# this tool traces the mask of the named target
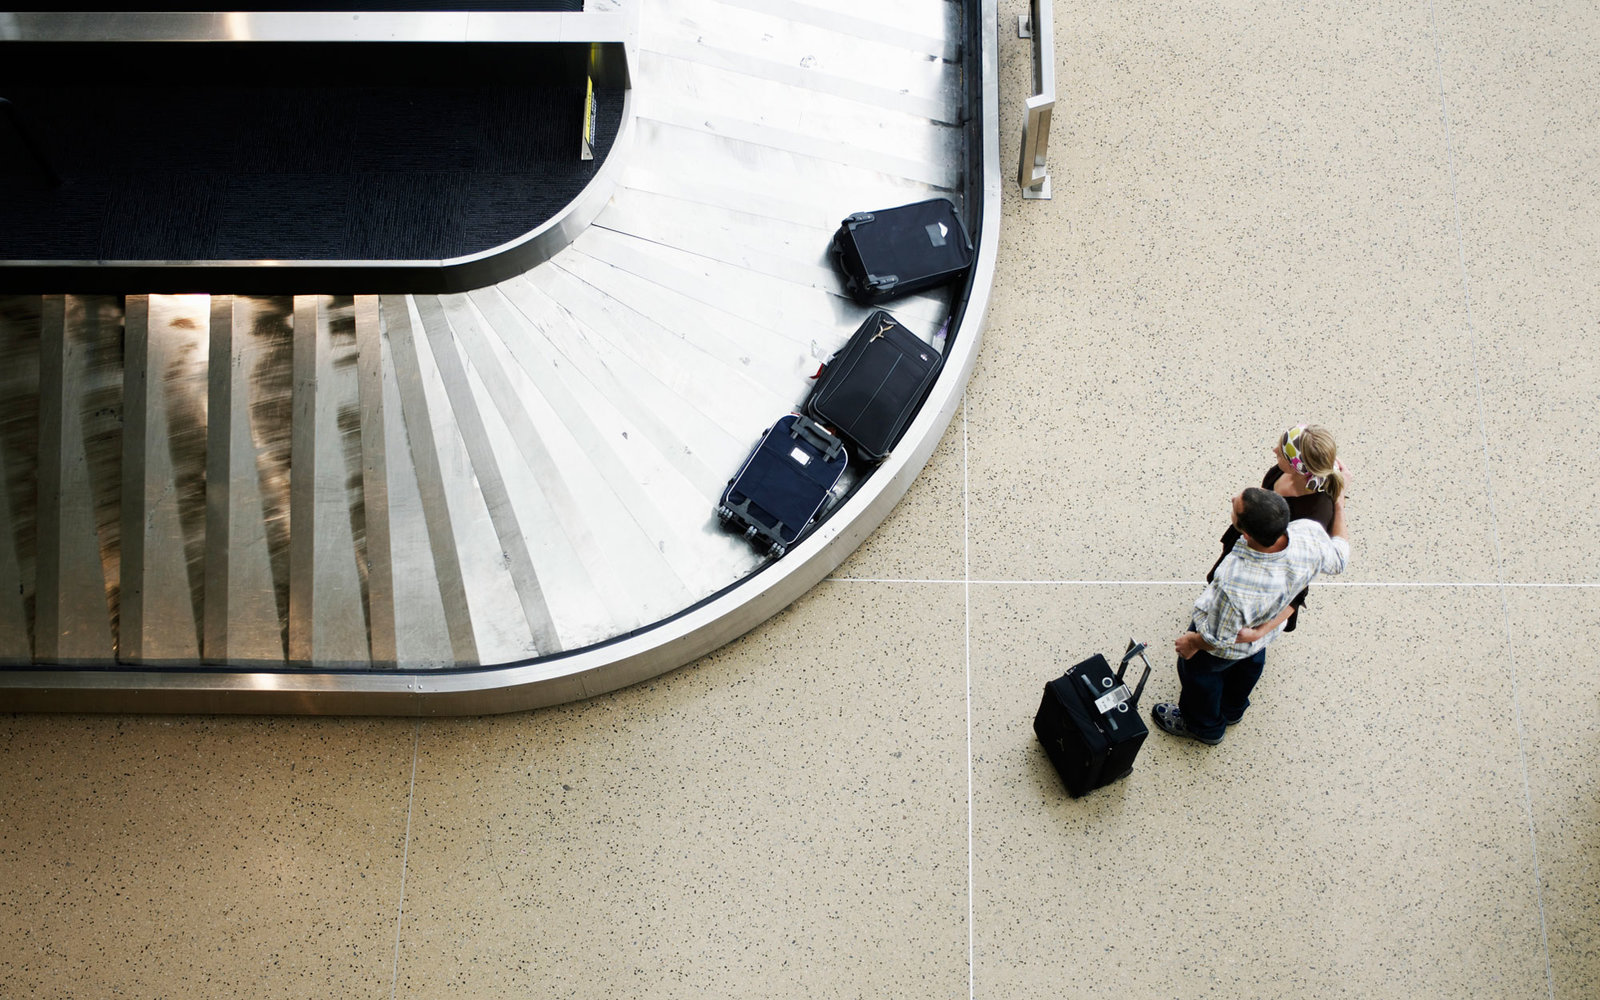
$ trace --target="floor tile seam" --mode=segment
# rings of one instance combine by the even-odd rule
[[[972,579],[956,577],[908,578],[829,576],[823,582],[836,583],[861,583],[907,585],[972,586],[1124,586],[1148,587],[1169,586],[1203,586],[1206,581],[1197,579],[1126,580],[995,578]],[[1321,588],[1365,589],[1369,588],[1464,589],[1526,590],[1531,589],[1600,589],[1600,582],[1579,581],[1573,582],[1431,581],[1347,581],[1319,580],[1314,585]]]
[[[1434,0],[1430,0],[1429,15],[1434,47],[1436,75],[1446,150],[1452,210],[1468,341],[1474,376],[1474,391],[1480,437],[1486,502],[1496,577],[1501,585],[1498,589],[1506,638],[1513,715],[1517,737],[1525,814],[1530,841],[1530,856],[1539,924],[1540,940],[1546,967],[1547,997],[1555,1000],[1554,977],[1539,860],[1537,826],[1533,810],[1525,726],[1521,709],[1520,689],[1503,554],[1498,528],[1492,457],[1487,431],[1484,401],[1484,389],[1471,292],[1470,272],[1466,260],[1460,196],[1453,138],[1443,66],[1442,39]]]
[[[966,396],[963,390],[961,405],[962,429],[962,478],[964,638],[967,796],[967,858],[968,1000],[975,1000],[975,822],[972,723],[971,590],[970,553],[970,504],[969,453]]]
[[[396,931],[391,980],[391,1000],[397,995],[398,972],[403,924],[403,910],[406,878],[408,866],[412,819],[414,811],[415,791],[415,781],[419,754],[421,718],[414,721],[413,742],[413,752],[407,801],[406,818],[396,922]]]

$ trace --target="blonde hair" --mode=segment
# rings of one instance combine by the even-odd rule
[[[1317,482],[1316,491],[1327,492],[1334,501],[1338,501],[1345,487],[1345,477],[1337,462],[1337,446],[1332,433],[1323,427],[1314,425],[1305,427],[1296,440],[1295,445],[1304,467],[1304,474]],[[1280,437],[1279,451],[1288,441],[1289,434],[1286,430]]]

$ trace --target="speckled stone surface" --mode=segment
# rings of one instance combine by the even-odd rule
[[[1533,826],[1535,832],[1555,996],[1563,998],[1600,997],[1600,807],[1600,730],[1595,721],[1600,705],[1600,658],[1593,640],[1600,635],[1600,593],[1593,589],[1521,588],[1507,594],[1507,613],[1517,676],[1518,720],[1523,734]]]
[[[416,723],[399,720],[236,719],[118,717],[0,716],[0,996],[17,997],[389,996]]]
[[[515,717],[428,722],[420,746],[398,989],[401,997],[436,997],[459,987],[472,996],[826,997],[951,996],[964,988],[967,956],[966,783],[962,588],[946,584],[901,585],[825,583],[762,629],[706,660],[644,685],[577,705]]]
[[[987,997],[1036,997],[1068,969],[1087,984],[1082,996],[1283,997],[1543,996],[1546,972],[1518,743],[1498,595],[1481,589],[1413,590],[1386,596],[1383,611],[1361,591],[1323,589],[1304,626],[1272,647],[1250,710],[1215,748],[1152,731],[1130,777],[1078,801],[1067,798],[1030,728],[1044,682],[1092,652],[1118,652],[1128,632],[1150,640],[1155,653],[1145,706],[1178,695],[1170,644],[1193,588],[995,587],[974,588],[974,797],[979,802],[975,859],[978,994]],[[1483,621],[1470,664],[1437,639],[1465,621]]]
[[[1425,7],[1396,11],[1261,4],[1057,5],[1057,89],[1061,98],[1051,137],[1052,200],[1024,202],[1010,184],[1000,267],[1011,289],[997,301],[968,400],[974,577],[992,579],[1163,579],[1221,533],[1217,512],[1240,487],[1260,482],[1272,436],[1299,419],[1333,428],[1352,473],[1351,515],[1405,580],[1493,579],[1488,503],[1481,490],[1454,491],[1447,516],[1411,500],[1420,484],[1482,483],[1483,457],[1433,45]],[[1026,48],[1008,36],[1002,75],[1010,95],[1027,89]],[[1003,116],[1002,152],[1013,155],[1020,115]],[[1121,497],[1110,518],[1099,504],[1107,493]]]
[[[841,579],[952,580],[964,579],[965,503],[964,405],[960,407],[929,461],[896,507],[867,540],[831,575]]]
[[[1572,486],[1600,478],[1600,450],[1588,429],[1600,408],[1600,184],[1596,181],[1595,152],[1600,146],[1600,122],[1595,95],[1600,92],[1600,9],[1592,5],[1546,5],[1507,12],[1498,4],[1450,2],[1438,6],[1441,62],[1456,160],[1465,276],[1471,289],[1472,325],[1483,388],[1484,423],[1500,537],[1508,579],[1525,582],[1595,581],[1597,561],[1591,539],[1600,533],[1600,505],[1574,501]]]

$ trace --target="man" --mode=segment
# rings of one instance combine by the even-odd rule
[[[1195,603],[1190,630],[1175,640],[1182,693],[1178,704],[1160,703],[1151,712],[1157,725],[1169,733],[1214,745],[1221,743],[1227,726],[1239,722],[1249,705],[1249,695],[1264,670],[1265,648],[1281,633],[1290,601],[1319,573],[1338,574],[1345,569],[1350,554],[1341,498],[1335,506],[1331,535],[1312,519],[1290,520],[1287,502],[1275,492],[1252,487],[1232,499],[1232,522],[1242,535]]]

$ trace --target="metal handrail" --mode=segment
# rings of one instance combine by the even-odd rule
[[[1050,178],[1046,162],[1051,121],[1056,95],[1054,74],[1053,21],[1052,0],[1030,0],[1030,14],[1019,18],[1019,36],[1032,38],[1032,57],[1035,94],[1026,99],[1018,177],[1024,199],[1047,199],[1051,197]]]
[[[0,97],[0,109],[11,122],[21,142],[31,155],[37,165],[55,187],[61,186],[61,179],[53,168],[25,125],[15,106],[10,100]]]

